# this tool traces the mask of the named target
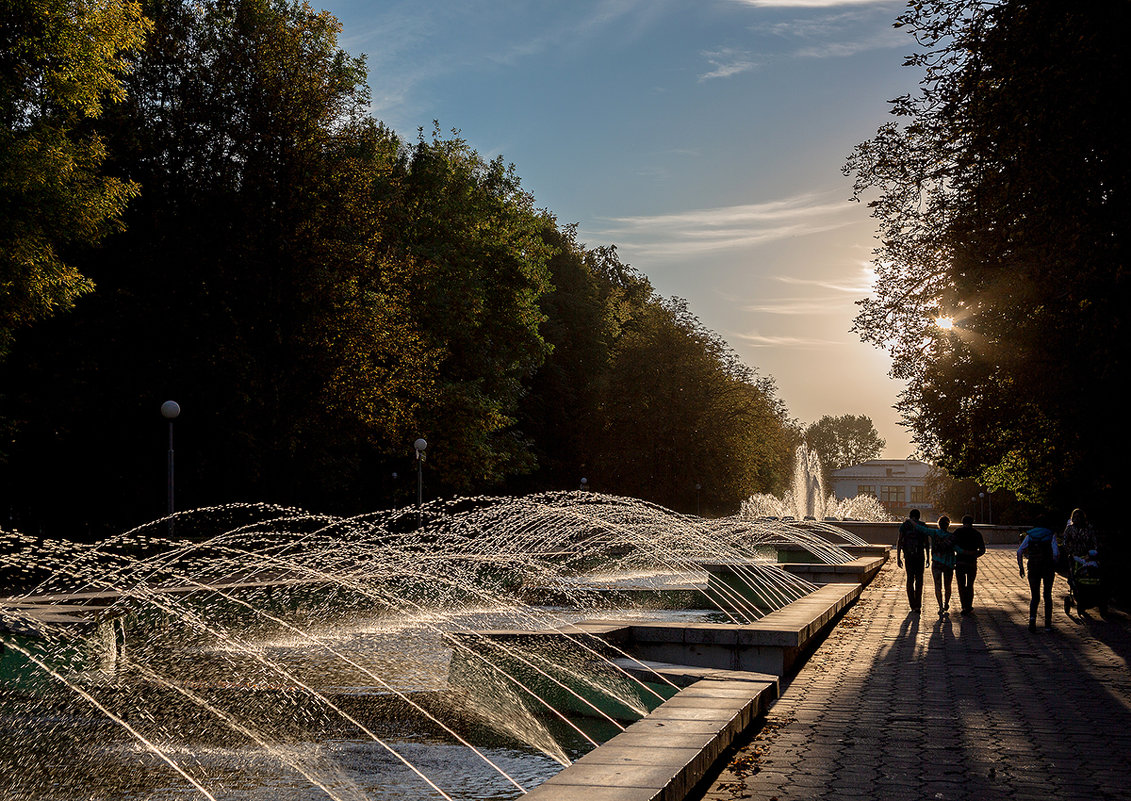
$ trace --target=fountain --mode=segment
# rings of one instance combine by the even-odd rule
[[[575,491],[510,498],[461,498],[410,509],[339,518],[270,505],[234,505],[177,513],[174,541],[166,518],[94,545],[44,541],[9,531],[0,536],[0,703],[0,796],[17,799],[124,798],[514,798],[534,787],[675,696],[681,684],[609,633],[639,621],[636,632],[686,626],[751,626],[817,588],[795,565],[777,563],[782,553],[800,549],[831,570],[852,562],[846,532],[816,522],[691,518],[636,500]],[[596,616],[618,620],[620,628],[592,624]]]
[[[756,520],[766,518],[792,518],[798,520],[845,520],[888,521],[892,519],[875,496],[866,495],[845,499],[837,499],[834,494],[825,492],[822,465],[818,454],[803,443],[796,448],[791,484],[781,498],[770,494],[756,494],[743,502],[739,517],[748,520]]]

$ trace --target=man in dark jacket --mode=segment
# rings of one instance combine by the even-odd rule
[[[983,535],[973,526],[973,516],[967,515],[962,518],[962,526],[953,532],[956,555],[955,571],[962,614],[968,615],[972,612],[974,591],[973,587],[977,572],[977,559],[986,552]]]
[[[903,567],[906,561],[907,583],[906,587],[909,604],[912,611],[918,612],[921,608],[924,572],[925,566],[929,564],[929,531],[920,521],[920,512],[917,508],[909,511],[909,517],[900,525],[896,546],[898,567]]]

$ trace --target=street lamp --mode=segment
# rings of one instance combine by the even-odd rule
[[[414,443],[414,448],[416,453],[417,467],[417,497],[418,523],[422,504],[422,467],[426,457],[426,449],[428,445],[427,441],[423,438],[417,438]]]
[[[699,517],[700,515],[700,496],[701,484],[696,483],[695,487],[696,493],[696,516]]]
[[[174,511],[174,452],[173,425],[174,421],[180,414],[181,408],[177,402],[170,400],[163,403],[160,409],[162,416],[169,421],[168,426],[169,435],[168,440],[167,473],[167,513],[170,518],[168,525],[170,534],[172,534],[173,524],[171,517]]]
[[[588,480],[585,476],[580,479],[580,491],[585,492],[588,487]]]

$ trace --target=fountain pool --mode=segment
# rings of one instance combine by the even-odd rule
[[[676,687],[659,675],[639,679],[620,664],[628,656],[595,639],[579,623],[590,618],[749,623],[815,588],[778,565],[775,554],[800,547],[820,562],[848,562],[847,553],[809,523],[689,518],[640,501],[588,493],[551,493],[517,498],[468,498],[345,519],[267,505],[232,505],[177,514],[177,540],[167,539],[164,519],[95,545],[42,541],[9,531],[0,536],[0,572],[7,597],[0,601],[0,794],[14,799],[133,798],[516,798],[672,696]],[[728,585],[710,592],[706,562],[742,565],[737,577],[751,592]],[[509,642],[477,633],[510,629],[555,631],[552,641]]]

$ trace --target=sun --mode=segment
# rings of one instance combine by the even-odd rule
[[[952,317],[942,316],[935,318],[935,324],[940,328],[944,330],[950,330],[954,328],[955,322]]]

